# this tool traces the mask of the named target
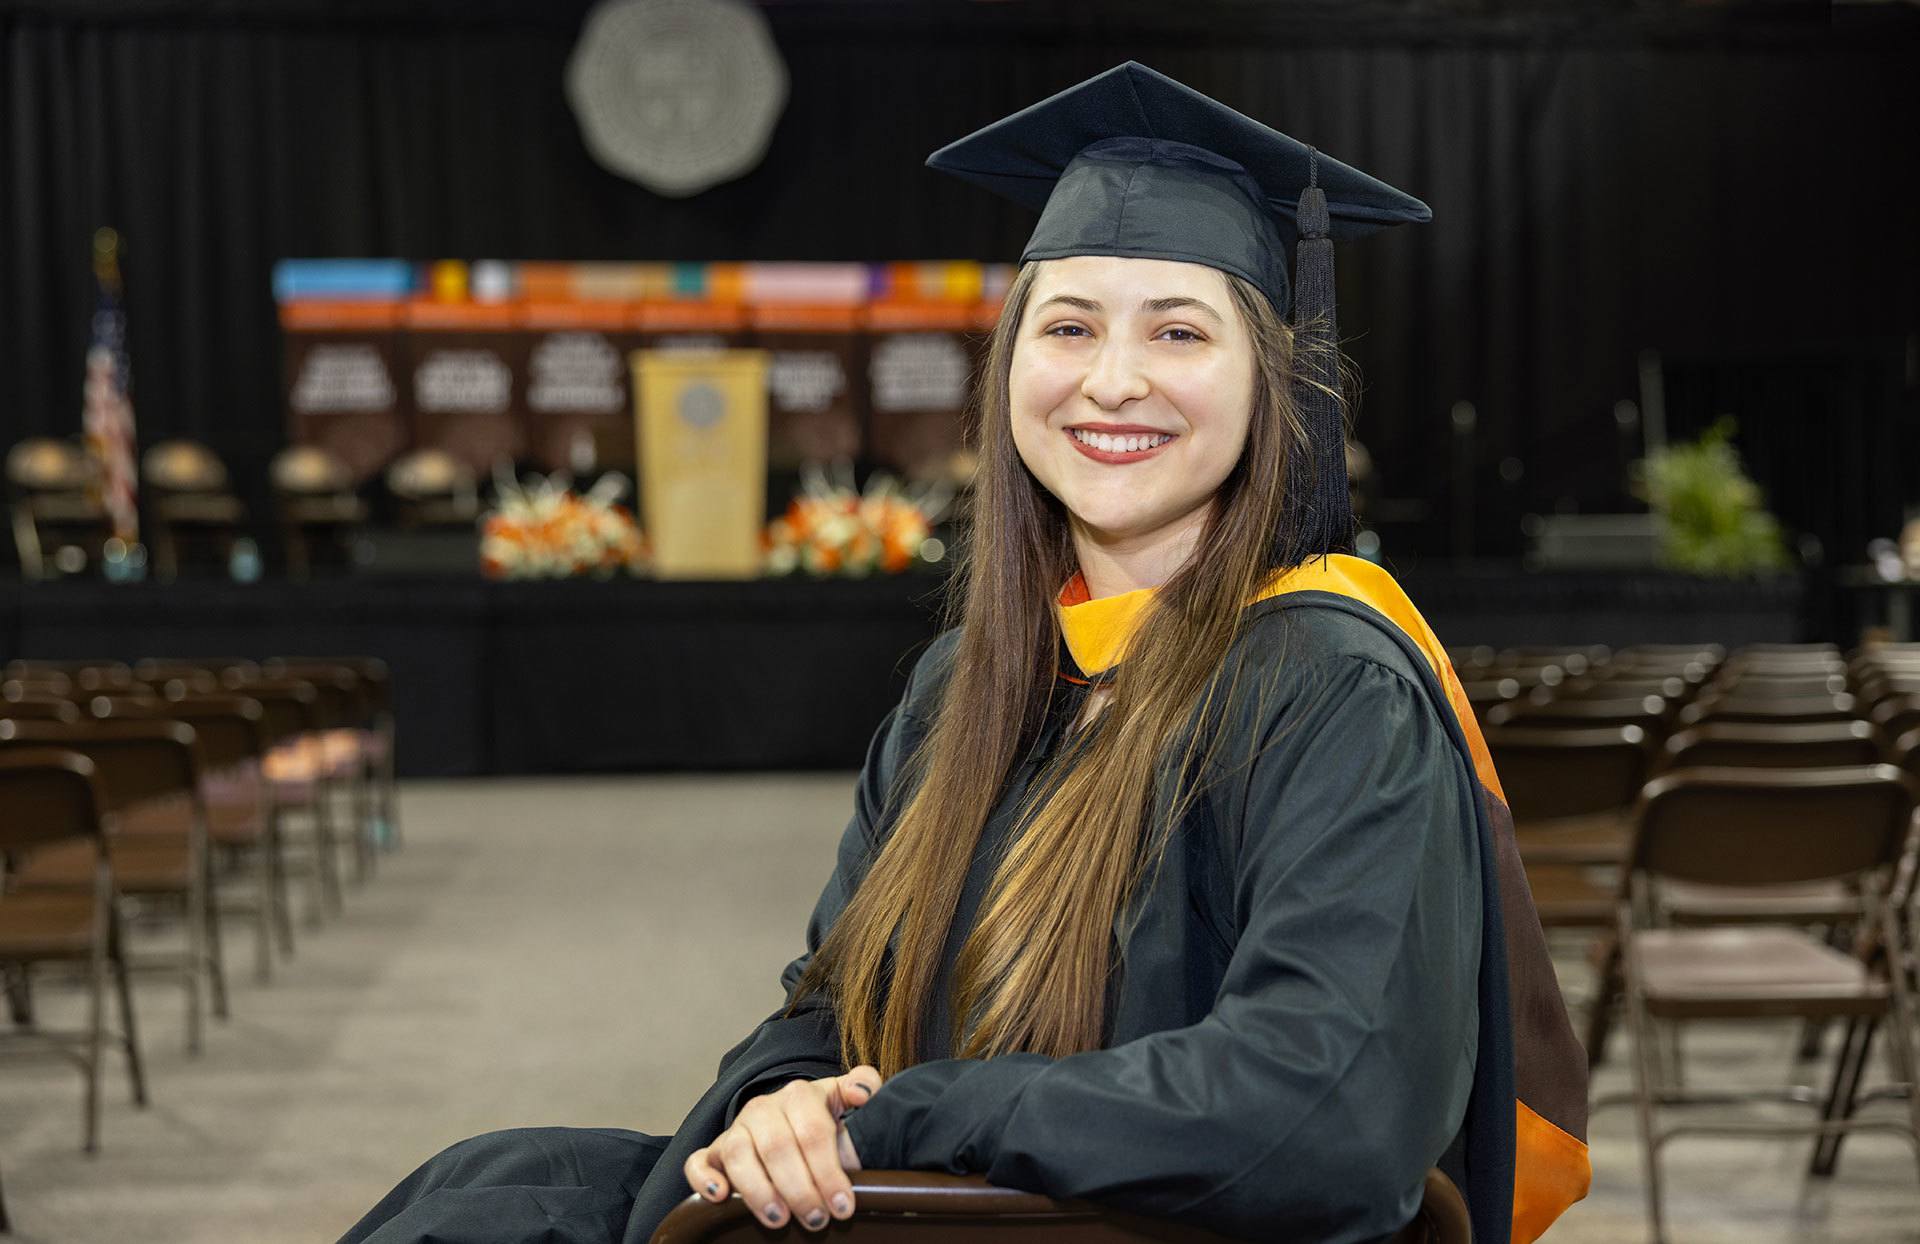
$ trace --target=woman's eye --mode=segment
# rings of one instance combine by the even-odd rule
[[[1064,336],[1075,335],[1086,335],[1083,327],[1076,324],[1059,324],[1046,329],[1046,335]]]
[[[1172,335],[1172,339],[1180,341],[1197,341],[1204,340],[1196,332],[1183,328],[1170,328],[1163,331],[1162,336]]]

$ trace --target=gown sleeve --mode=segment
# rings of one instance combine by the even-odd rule
[[[922,1063],[896,1074],[847,1123],[863,1166],[982,1173],[995,1184],[1195,1223],[1232,1235],[1339,1242],[1369,1240],[1394,1232],[1415,1214],[1426,1171],[1441,1157],[1463,1122],[1474,1071],[1481,902],[1472,780],[1429,699],[1408,677],[1366,658],[1343,654],[1317,665],[1241,723],[1263,746],[1253,764],[1213,784],[1233,862],[1234,950],[1210,1012],[1198,1023],[1064,1058],[1024,1054]]]
[[[835,866],[813,910],[806,931],[806,950],[783,969],[780,979],[789,1003],[811,958],[859,884],[878,849],[878,828],[893,784],[923,726],[911,712],[923,674],[918,666],[900,706],[890,711],[873,738],[856,786],[854,812],[840,840]],[[816,991],[791,1015],[785,1005],[724,1055],[717,1071],[718,1082],[735,1084],[723,1117],[729,1127],[746,1102],[795,1078],[819,1078],[843,1073],[836,1017],[828,997]]]

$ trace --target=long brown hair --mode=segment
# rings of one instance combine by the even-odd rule
[[[1188,562],[1158,590],[1111,685],[1111,701],[1036,780],[953,975],[954,1052],[969,1058],[1026,1050],[1060,1057],[1102,1044],[1115,919],[1160,853],[1192,790],[1157,805],[1175,810],[1152,825],[1158,759],[1181,747],[1176,773],[1191,773],[1206,745],[1189,723],[1206,714],[1247,602],[1289,556],[1300,519],[1286,500],[1308,455],[1295,398],[1295,335],[1263,292],[1228,274],[1234,304],[1250,335],[1255,367],[1251,419],[1244,453],[1218,491],[1206,532]],[[915,1062],[944,945],[980,835],[1016,761],[1036,737],[1057,682],[1060,635],[1053,599],[1077,567],[1065,511],[1026,468],[1011,438],[1009,380],[1014,346],[1036,276],[1035,263],[1018,273],[991,338],[975,405],[981,460],[949,608],[961,634],[927,737],[892,798],[907,800],[869,872],[813,957],[795,998],[825,988],[835,1005],[845,1064],[871,1063],[888,1076]]]

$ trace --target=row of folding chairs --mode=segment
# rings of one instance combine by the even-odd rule
[[[1920,721],[1892,734],[1893,713],[1861,719],[1852,703],[1829,715],[1768,714],[1766,706],[1812,699],[1803,680],[1821,679],[1820,694],[1837,698],[1861,691],[1892,704],[1912,654],[1897,650],[1844,656],[1834,651],[1739,653],[1685,674],[1670,663],[1661,672],[1698,688],[1680,711],[1655,723],[1576,724],[1518,714],[1489,714],[1486,740],[1515,821],[1515,839],[1544,926],[1593,936],[1594,983],[1585,1039],[1591,1062],[1602,1061],[1613,1018],[1623,1010],[1635,1035],[1632,1096],[1645,1152],[1649,1217],[1657,1240],[1665,1230],[1659,1151],[1675,1135],[1723,1129],[1691,1120],[1663,1124],[1670,1109],[1726,1100],[1688,1091],[1679,1070],[1678,1025],[1696,1020],[1802,1020],[1804,1055],[1816,1056],[1831,1025],[1843,1033],[1824,1091],[1790,1089],[1784,1095],[1817,1108],[1811,1126],[1738,1121],[1725,1131],[1800,1130],[1815,1133],[1814,1174],[1833,1172],[1843,1135],[1854,1127],[1892,1127],[1920,1143],[1920,1101],[1914,1093],[1917,965],[1915,875],[1920,856]],[[1861,1115],[1863,1074],[1877,1036],[1892,1065],[1904,1116]],[[1741,707],[1730,714],[1686,710],[1731,702]],[[1781,1095],[1771,1085],[1746,1096]]]
[[[187,1048],[200,1053],[206,1013],[225,1020],[229,1012],[221,920],[240,914],[253,926],[255,976],[264,983],[294,947],[293,876],[305,876],[307,926],[340,912],[348,848],[355,880],[369,878],[380,850],[398,845],[390,678],[383,664],[365,657],[266,661],[11,662],[0,685],[0,963],[14,1038],[52,1045],[74,1056],[84,1075],[83,1144],[89,1154],[99,1147],[102,1063],[114,1048],[124,1054],[134,1102],[145,1106],[147,1093],[129,973],[167,973],[183,986]],[[80,1032],[49,1031],[35,1021],[34,986],[55,965],[78,970],[87,992],[87,1026]],[[128,944],[134,916],[170,916],[185,933],[180,950]],[[109,990],[114,995],[117,1024],[106,1017]]]
[[[1855,720],[1868,721],[1889,741],[1920,725],[1920,647],[1891,646],[1845,659],[1837,651],[1818,648],[1743,650],[1729,658],[1706,646],[1654,652],[1627,650],[1600,664],[1587,650],[1505,656],[1513,664],[1493,669],[1468,667],[1462,674],[1464,692],[1482,725],[1584,728],[1635,725],[1656,738],[1705,723],[1802,724]]]

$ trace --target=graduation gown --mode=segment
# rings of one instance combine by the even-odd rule
[[[1585,1064],[1553,980],[1492,768],[1440,646],[1388,575],[1365,562],[1336,556],[1281,576],[1253,603],[1225,667],[1264,690],[1232,699],[1216,772],[1172,836],[1164,863],[1116,923],[1117,960],[1104,1048],[1063,1058],[1017,1054],[976,1061],[949,1057],[946,1015],[930,1016],[924,1061],[899,1073],[846,1122],[864,1166],[978,1173],[1001,1185],[1200,1223],[1230,1235],[1358,1242],[1390,1234],[1414,1214],[1426,1169],[1438,1163],[1463,1188],[1479,1240],[1531,1240],[1586,1189]],[[641,1244],[687,1191],[680,1166],[759,1092],[843,1071],[830,1004],[818,996],[770,1018],[731,1050],[635,1196],[624,1244]],[[855,810],[807,930],[807,950],[782,973],[789,994],[900,813],[892,780],[926,735],[958,638],[948,632],[920,657],[902,701],[877,730],[857,786]],[[941,986],[984,895],[1019,801],[1081,709],[1089,682],[1119,658],[1148,593],[1063,605],[1063,691],[985,826],[951,935]]]

